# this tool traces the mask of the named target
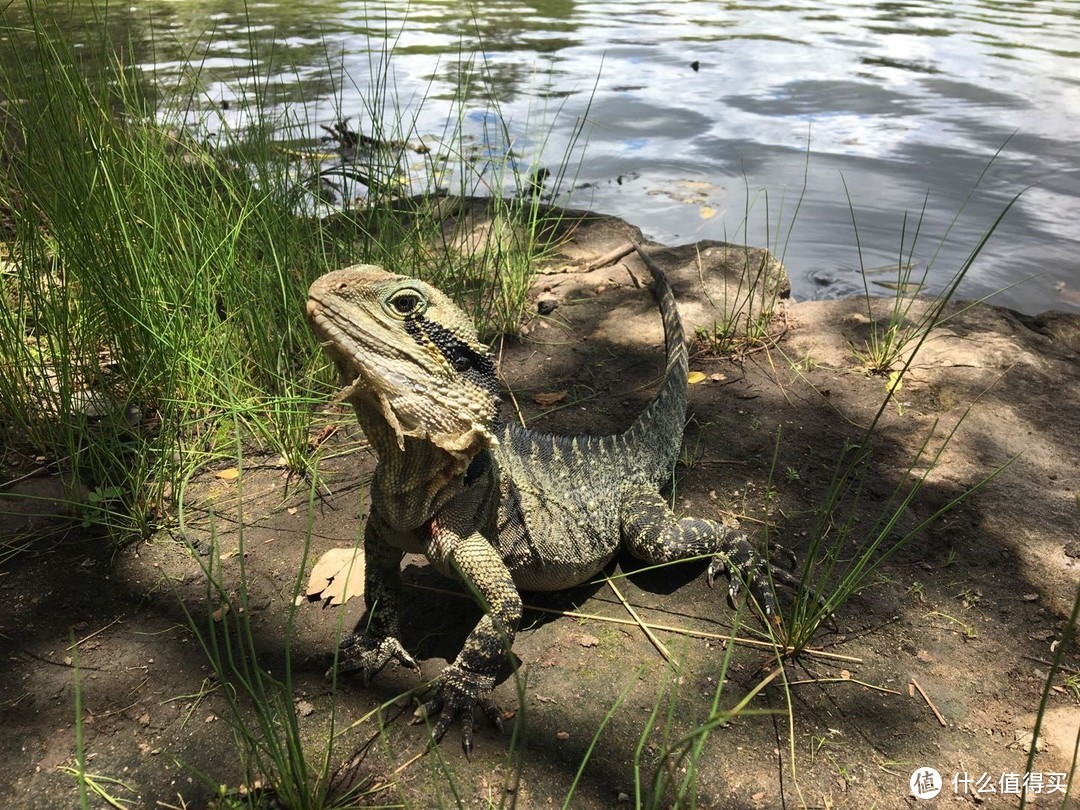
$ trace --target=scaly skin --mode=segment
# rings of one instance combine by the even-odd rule
[[[474,712],[477,707],[501,730],[501,715],[491,696],[496,681],[508,671],[508,656],[522,611],[519,590],[562,590],[594,577],[624,545],[634,556],[653,564],[710,555],[709,584],[722,572],[729,573],[733,600],[744,580],[770,620],[776,610],[764,562],[742,534],[707,519],[675,517],[658,491],[677,460],[687,407],[687,355],[681,322],[665,275],[639,248],[654,277],[654,289],[664,322],[667,366],[660,391],[627,431],[619,435],[565,437],[539,433],[497,422],[498,386],[494,365],[469,320],[445,295],[425,283],[361,265],[329,273],[311,285],[307,307],[310,323],[347,384],[345,393],[378,457],[365,540],[365,616],[342,644],[343,671],[358,673],[365,684],[392,659],[417,670],[417,663],[399,642],[400,562],[405,552],[423,553],[439,571],[460,581],[485,611],[454,662],[438,677],[433,698],[418,710],[419,717],[435,717],[433,734],[439,740],[459,716],[465,752],[471,752]],[[794,585],[789,573],[774,567],[773,576]]]

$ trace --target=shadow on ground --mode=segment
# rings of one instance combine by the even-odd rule
[[[1024,771],[1025,746],[1055,643],[1078,585],[1077,502],[1080,449],[1080,329],[1074,316],[1030,318],[982,305],[956,314],[924,345],[872,436],[873,449],[849,542],[856,545],[896,492],[912,487],[927,465],[916,454],[951,438],[895,532],[903,534],[1005,465],[1002,472],[903,547],[814,641],[820,656],[805,656],[787,669],[788,693],[774,683],[705,742],[694,778],[702,807],[892,807],[904,803],[912,770],[933,766],[945,776],[947,795],[954,775],[999,778]],[[232,592],[239,587],[241,526],[250,616],[263,666],[279,675],[297,568],[308,543],[309,560],[359,537],[372,461],[357,430],[347,424],[324,449],[323,483],[309,510],[309,489],[272,464],[249,463],[239,485],[206,472],[185,506],[189,528],[113,554],[101,540],[71,534],[10,557],[0,580],[2,643],[0,790],[16,808],[72,806],[75,780],[56,769],[73,761],[75,708],[72,633],[78,644],[90,771],[125,782],[113,792],[139,806],[204,807],[218,784],[236,785],[242,776],[219,692],[180,605],[202,621],[219,606],[188,543],[217,560]],[[424,742],[424,730],[388,713],[382,732],[369,722],[341,739],[342,760],[374,734],[378,740],[357,773],[395,784],[376,798],[415,805],[499,802],[509,782],[520,807],[563,801],[598,730],[603,729],[575,792],[574,807],[609,807],[635,797],[635,751],[647,782],[665,745],[707,721],[722,676],[721,708],[730,708],[760,681],[769,649],[737,645],[727,664],[723,641],[667,630],[656,633],[679,666],[677,675],[633,621],[609,584],[602,581],[564,594],[525,598],[540,608],[609,617],[620,624],[530,610],[514,647],[523,667],[495,693],[521,727],[523,771],[514,784],[506,740],[481,725],[473,762],[464,760],[453,728],[439,751],[392,775]],[[781,541],[802,559],[842,447],[860,440],[886,394],[886,379],[862,373],[853,354],[887,304],[842,301],[782,304],[783,336],[771,347],[750,346],[736,359],[695,354],[690,367],[705,378],[693,387],[683,463],[676,471],[675,502],[678,511],[737,520],[759,540]],[[638,233],[620,221],[596,216],[580,221],[535,291],[555,309],[527,324],[524,337],[498,346],[504,380],[529,426],[562,433],[620,431],[645,406],[663,365],[659,320],[644,283],[649,275],[635,257],[591,271],[585,265]],[[391,666],[367,690],[346,679],[335,695],[322,674],[336,634],[358,620],[362,609],[355,599],[340,609],[307,602],[297,609],[292,658],[300,725],[317,751],[335,707],[339,728],[416,685],[416,676]],[[723,636],[734,630],[724,588],[707,589],[700,566],[636,573],[634,562],[620,558],[608,572],[625,599],[646,622]],[[457,651],[478,610],[416,558],[408,558],[404,642],[424,658],[424,674],[432,677]],[[749,262],[747,250],[704,243],[659,252],[690,328],[709,325],[718,301],[733,300],[730,261]],[[1044,775],[1068,771],[1079,718],[1076,693],[1059,678],[1048,711],[1047,745],[1034,764]],[[38,536],[63,520],[11,520],[8,536]],[[749,615],[737,633],[761,638],[761,626]],[[565,392],[556,405],[539,406],[537,395]]]

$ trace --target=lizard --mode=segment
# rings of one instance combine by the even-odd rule
[[[432,735],[437,743],[459,717],[466,756],[473,750],[474,715],[478,707],[500,733],[504,724],[492,690],[509,665],[510,650],[522,612],[521,590],[548,591],[568,589],[595,577],[622,548],[649,564],[708,557],[707,584],[727,573],[732,601],[745,582],[767,620],[778,621],[772,579],[797,587],[796,577],[756,552],[746,534],[711,519],[675,516],[660,492],[680,452],[688,401],[688,351],[672,288],[656,263],[637,245],[637,250],[653,275],[653,290],[664,325],[666,366],[658,392],[628,428],[618,435],[563,436],[537,432],[498,418],[500,391],[494,359],[467,315],[445,294],[421,280],[393,274],[373,265],[358,265],[326,273],[311,284],[306,306],[309,324],[338,370],[344,388],[338,398],[350,402],[377,458],[364,537],[365,614],[339,647],[339,672],[358,674],[364,686],[391,660],[418,671],[420,666],[400,642],[401,563],[405,553],[422,553],[438,571],[460,581],[484,611],[458,655],[434,681],[432,697],[417,708],[417,719],[433,720]]]

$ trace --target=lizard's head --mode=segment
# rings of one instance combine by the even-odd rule
[[[447,452],[472,454],[495,443],[493,428],[498,406],[498,385],[493,361],[468,317],[445,295],[422,281],[389,273],[374,265],[359,265],[327,273],[311,284],[307,305],[308,318],[322,345],[336,364],[345,390],[342,396],[354,404],[363,419],[378,416],[386,423],[400,449],[404,449],[404,436],[426,439]]]

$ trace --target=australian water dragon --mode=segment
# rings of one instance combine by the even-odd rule
[[[438,676],[433,697],[418,713],[434,720],[433,734],[439,740],[459,715],[466,754],[472,749],[473,714],[477,706],[501,730],[501,715],[492,698],[493,686],[504,671],[523,606],[518,590],[562,590],[595,576],[624,545],[636,557],[654,564],[689,558],[712,557],[707,574],[710,585],[720,572],[728,573],[733,598],[745,580],[767,617],[776,613],[764,559],[755,553],[744,534],[707,519],[675,516],[659,493],[679,453],[686,413],[688,360],[683,329],[671,289],[662,271],[638,248],[654,276],[654,290],[664,322],[667,363],[663,383],[652,401],[623,434],[603,436],[557,436],[532,431],[498,419],[499,387],[494,362],[468,317],[445,294],[422,282],[364,264],[328,273],[312,284],[306,309],[312,326],[347,386],[345,394],[378,457],[364,539],[366,615],[341,645],[342,671],[358,672],[365,683],[392,659],[417,670],[418,664],[399,642],[400,566],[404,552],[423,553],[436,569],[462,582],[485,611],[457,658]],[[772,574],[790,582],[791,575],[775,567]]]

